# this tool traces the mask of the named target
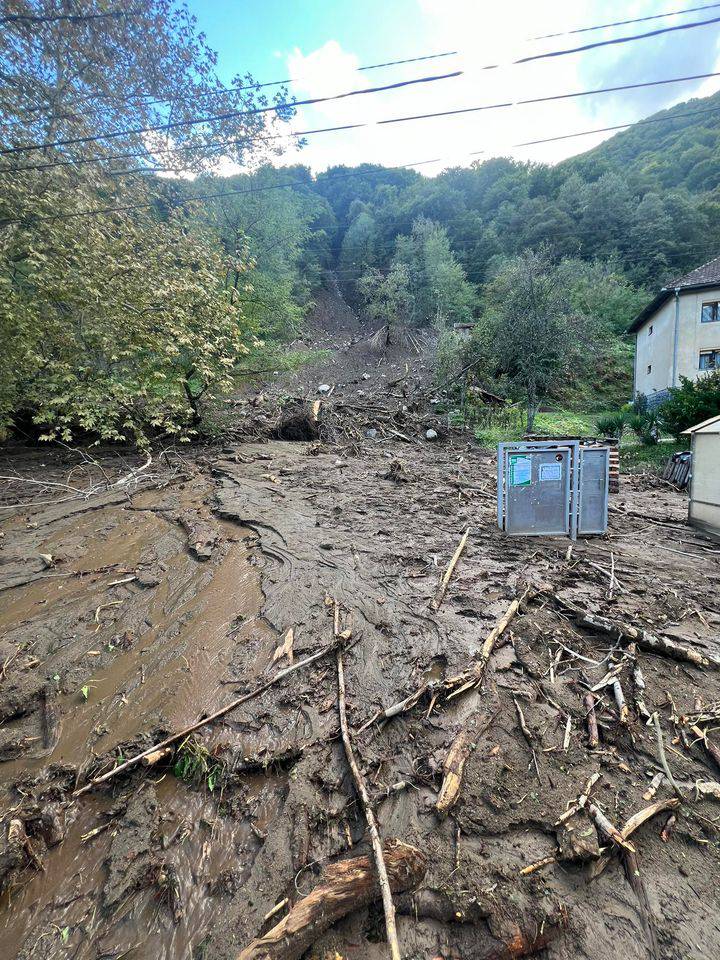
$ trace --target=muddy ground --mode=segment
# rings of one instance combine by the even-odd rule
[[[272,658],[292,627],[296,662],[333,642],[331,598],[338,600],[351,635],[344,655],[350,725],[354,730],[431,679],[437,685],[476,663],[483,640],[518,592],[530,585],[542,591],[521,610],[495,648],[484,684],[431,708],[430,693],[407,712],[354,735],[383,836],[416,845],[428,856],[427,873],[416,898],[399,897],[398,927],[403,956],[459,958],[520,955],[497,950],[520,931],[558,930],[546,953],[549,958],[717,958],[720,954],[718,801],[696,797],[691,785],[720,776],[684,717],[703,712],[712,731],[720,699],[719,672],[644,652],[636,654],[647,688],[638,689],[622,645],[573,621],[551,595],[706,653],[720,655],[720,548],[687,526],[685,494],[626,477],[612,503],[609,535],[579,541],[568,557],[566,539],[504,537],[495,525],[494,455],[444,427],[428,396],[429,355],[421,342],[379,349],[348,313],[323,300],[313,341],[334,350],[332,358],[279,382],[256,385],[227,407],[236,420],[236,441],[145,458],[24,447],[4,453],[0,538],[0,777],[3,817],[0,851],[2,956],[24,958],[227,960],[280,919],[289,907],[317,884],[324,865],[369,851],[365,824],[339,738],[335,656],[319,659],[210,725],[154,767],[139,766],[73,799],[87,781],[264,682],[289,661]],[[643,722],[642,703],[659,713],[668,766],[684,799],[665,841],[666,812],[635,833],[641,890],[612,850],[597,868],[598,837],[590,820],[578,814],[591,860],[565,859],[522,876],[521,869],[556,852],[559,818],[596,773],[591,798],[617,827],[649,803],[643,796],[661,769],[655,729]],[[388,955],[381,907],[353,912],[316,941],[312,957],[382,958]],[[330,385],[316,439],[278,440],[278,396],[316,398],[319,383]],[[447,749],[464,727],[474,732],[459,799],[446,818],[435,811]],[[583,697],[616,664],[630,714],[624,723],[609,686],[597,692],[600,746],[589,749]],[[430,607],[440,579],[466,528],[472,531],[439,610]],[[654,799],[673,797],[666,780]]]

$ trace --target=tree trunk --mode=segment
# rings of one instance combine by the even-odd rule
[[[309,894],[293,905],[286,917],[264,935],[253,941],[238,955],[237,960],[298,960],[320,936],[336,922],[349,913],[363,908],[381,895],[371,857],[363,856],[334,863],[326,868],[318,886]],[[392,891],[396,893],[414,889],[423,879],[427,866],[426,856],[416,848],[398,841],[387,841],[384,845],[384,859]]]

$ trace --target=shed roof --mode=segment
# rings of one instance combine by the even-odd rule
[[[676,291],[720,287],[720,255],[690,272],[667,283],[656,297],[636,317],[628,329],[628,333],[637,332],[643,325]]]
[[[684,431],[683,434],[708,433],[714,434],[716,433],[720,433],[720,415],[716,415]]]

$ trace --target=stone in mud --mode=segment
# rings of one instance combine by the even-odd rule
[[[373,428],[370,428],[365,431],[365,437],[369,439],[375,439],[377,436],[377,430]]]
[[[429,441],[433,441],[437,439],[438,435],[434,429],[428,429],[425,434],[425,438]]]
[[[120,903],[130,894],[151,882],[153,865],[152,836],[157,826],[158,805],[154,788],[149,785],[130,799],[124,816],[120,819],[117,830],[112,839],[108,856],[108,877],[103,888],[103,902],[106,909],[111,909]]]
[[[585,812],[581,811],[561,824],[557,831],[557,838],[560,859],[585,861],[598,858],[600,854],[599,840],[595,826]]]
[[[317,389],[319,393],[324,394],[325,394],[329,393],[331,389],[330,385],[326,384],[320,384]]]

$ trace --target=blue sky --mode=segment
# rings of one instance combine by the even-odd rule
[[[368,123],[367,129],[314,136],[303,151],[288,149],[278,163],[305,162],[316,172],[336,163],[376,162],[391,165],[438,158],[438,163],[420,168],[430,176],[448,165],[467,165],[475,159],[500,155],[551,163],[589,148],[608,136],[600,134],[527,148],[516,143],[633,121],[678,102],[718,91],[720,78],[608,95],[385,126],[374,125],[379,119],[580,90],[720,70],[720,23],[627,44],[491,71],[480,70],[483,64],[509,61],[534,52],[567,47],[720,15],[720,8],[577,36],[530,42],[528,36],[699,5],[702,0],[574,0],[557,0],[552,5],[529,0],[512,0],[492,6],[479,0],[300,0],[189,0],[189,5],[219,58],[218,71],[225,82],[249,70],[259,82],[293,76],[292,95],[302,99],[460,69],[463,77],[299,110],[292,128],[302,129],[356,122]],[[358,73],[357,66],[454,49],[460,51],[457,57]]]

